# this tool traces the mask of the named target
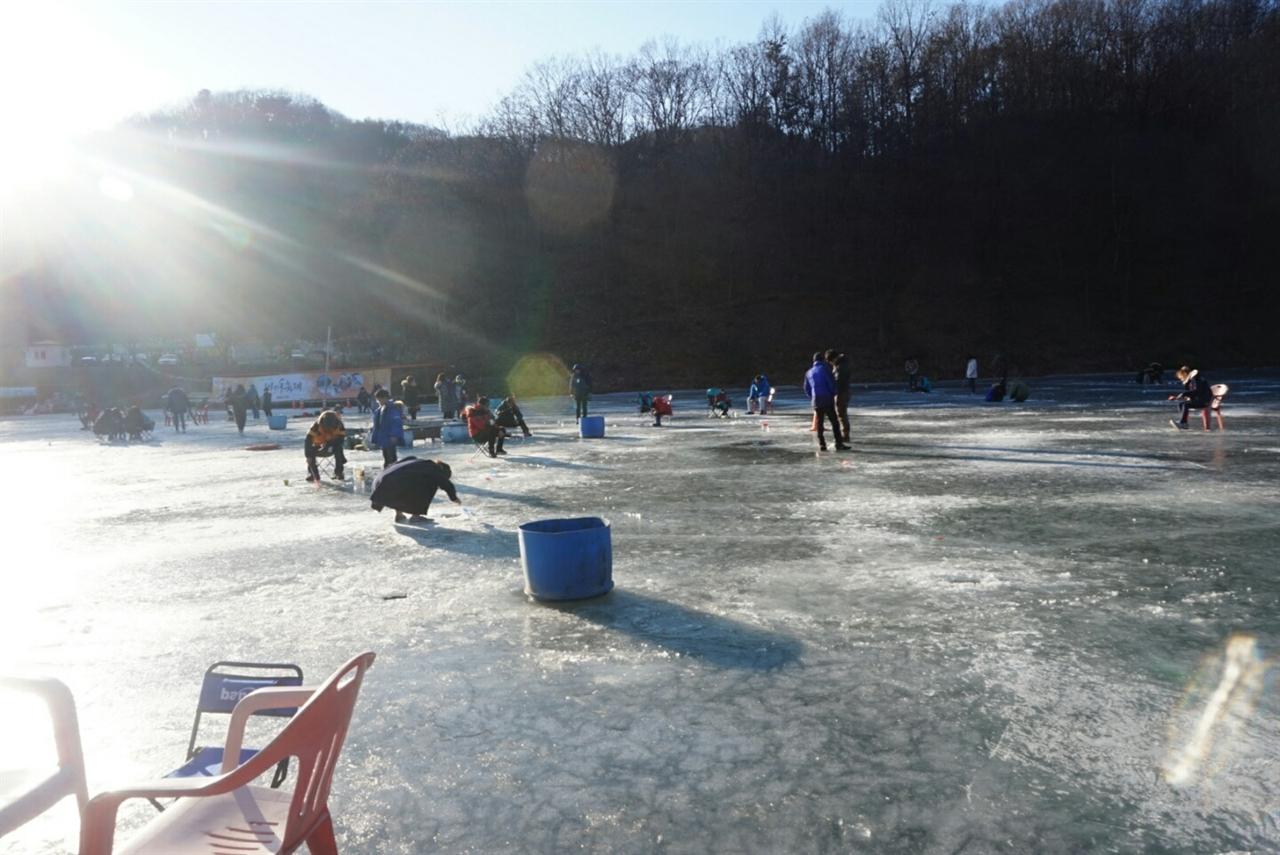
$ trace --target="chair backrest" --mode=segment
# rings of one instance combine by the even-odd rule
[[[253,690],[272,686],[297,687],[303,684],[303,670],[293,663],[264,663],[221,661],[211,665],[204,674],[188,747],[188,758],[195,755],[202,717],[206,714],[230,714],[238,702]],[[272,709],[260,711],[258,715],[289,717],[295,713],[296,709]]]
[[[64,684],[54,679],[34,679],[0,676],[0,689],[19,691],[37,695],[46,703],[52,723],[57,754],[57,769],[24,791],[7,794],[7,798],[0,802],[0,836],[7,834],[50,808],[67,795],[74,795],[82,812],[88,800],[83,756],[74,701],[70,692]]]
[[[274,761],[288,757],[296,757],[298,772],[283,839],[283,851],[301,844],[327,814],[327,800],[333,776],[363,679],[375,656],[374,652],[367,652],[350,659],[321,685],[274,740],[261,750],[261,755]]]
[[[1223,398],[1225,398],[1229,391],[1229,386],[1226,384],[1214,384],[1209,388],[1213,397],[1213,406],[1217,406]]]

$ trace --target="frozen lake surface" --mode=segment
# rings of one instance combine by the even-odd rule
[[[301,421],[282,434],[252,423],[243,439],[223,420],[125,447],[100,444],[69,415],[1,420],[6,546],[2,671],[46,672],[68,683],[79,705],[91,791],[152,777],[181,761],[201,672],[215,659],[296,660],[317,681],[357,651],[376,650],[330,799],[343,853],[504,852],[1219,852],[1280,850],[1280,706],[1274,664],[1280,633],[1280,379],[1213,377],[1233,384],[1225,432],[1173,431],[1163,394],[1115,377],[1036,380],[1027,404],[985,405],[955,388],[920,396],[887,389],[855,391],[853,453],[816,455],[804,405],[793,393],[774,416],[707,420],[697,393],[677,394],[672,426],[654,430],[623,394],[593,402],[608,417],[609,439],[578,441],[567,399],[526,406],[535,435],[498,462],[474,456],[470,445],[415,450],[451,462],[468,516],[439,497],[426,527],[396,527],[358,494],[304,484]],[[615,592],[600,600],[556,608],[523,596],[515,526],[532,518],[600,514],[613,522]],[[72,852],[76,824],[69,804],[0,844],[5,855]],[[5,734],[0,768],[41,754],[39,741]],[[136,825],[152,808],[131,802],[122,825]],[[31,727],[21,705],[5,711],[10,726]],[[251,453],[246,443],[283,441],[282,451]],[[353,465],[379,463],[377,453],[352,452]]]

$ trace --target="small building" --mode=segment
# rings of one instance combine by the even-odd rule
[[[29,368],[47,368],[68,367],[72,365],[72,353],[70,348],[52,341],[43,341],[28,345],[25,351],[25,366]]]

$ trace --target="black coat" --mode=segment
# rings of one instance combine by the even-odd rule
[[[851,376],[850,364],[847,356],[842,356],[836,360],[833,366],[833,374],[836,387],[837,396],[848,396],[850,389]]]
[[[435,461],[406,457],[385,469],[375,481],[370,506],[380,512],[385,506],[408,514],[426,514],[438,489],[443,489],[451,500],[457,500],[456,490],[442,464]]]

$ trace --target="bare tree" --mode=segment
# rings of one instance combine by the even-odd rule
[[[627,140],[631,127],[631,97],[628,85],[628,66],[617,57],[597,52],[587,55],[578,65],[574,80],[573,105],[575,130],[578,137],[592,143],[603,146],[618,146]]]
[[[804,24],[797,37],[795,52],[798,102],[803,133],[829,151],[838,150],[842,140],[839,118],[854,66],[854,47],[850,33],[838,13],[828,10]]]
[[[713,84],[705,51],[682,45],[674,39],[665,39],[661,42],[647,41],[630,65],[630,86],[637,103],[639,128],[661,138],[673,137],[705,122],[711,113]]]
[[[894,64],[895,81],[898,89],[896,102],[908,134],[913,124],[913,107],[918,96],[922,73],[921,68],[926,48],[929,30],[934,17],[934,11],[931,0],[886,0],[879,8],[879,20],[887,41]]]

